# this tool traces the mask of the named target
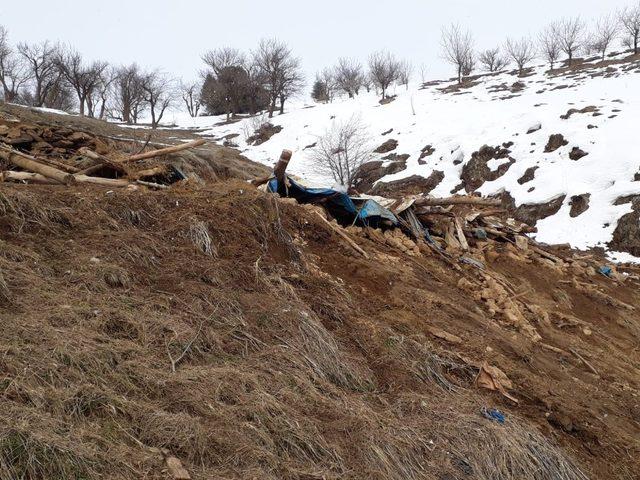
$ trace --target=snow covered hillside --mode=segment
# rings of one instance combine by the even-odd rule
[[[640,194],[640,59],[620,55],[601,62],[595,60],[550,74],[544,66],[533,67],[520,78],[515,72],[473,77],[468,85],[458,89],[454,81],[434,82],[407,90],[398,86],[395,100],[382,106],[374,93],[364,93],[353,99],[338,99],[328,104],[317,104],[311,101],[290,105],[286,113],[271,120],[283,129],[258,146],[249,146],[246,141],[256,123],[254,118],[225,125],[221,117],[177,118],[179,126],[207,128],[204,134],[229,139],[250,159],[271,165],[284,147],[295,151],[289,170],[312,184],[329,185],[334,181],[316,175],[308,158],[309,148],[333,121],[345,120],[357,113],[368,127],[374,148],[391,139],[396,140],[395,156],[387,157],[387,165],[403,154],[400,171],[383,177],[379,182],[393,182],[415,176],[436,178],[437,185],[429,193],[440,197],[467,190],[489,195],[508,192],[516,206],[547,203],[551,211],[537,221],[537,240],[549,243],[568,243],[577,248],[604,246],[611,241],[619,219],[632,211],[632,203],[620,198]],[[372,154],[371,160],[381,160],[386,154]],[[485,145],[497,147],[475,155]]]

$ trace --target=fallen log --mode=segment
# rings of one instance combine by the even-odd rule
[[[5,182],[13,181],[14,182],[25,182],[38,184],[57,185],[62,185],[62,184],[52,179],[48,178],[36,173],[28,172],[5,171],[0,173],[0,181]]]
[[[170,186],[151,182],[150,182],[139,180],[136,181],[137,184],[151,188],[158,189],[168,189],[169,187]]]
[[[123,179],[116,179],[97,177],[92,177],[90,176],[77,174],[74,177],[77,183],[84,183],[93,184],[117,188],[127,187],[132,184],[127,180]]]
[[[25,181],[31,183],[54,185],[61,185],[61,183],[37,173],[6,171],[1,173],[2,177],[2,181]],[[131,185],[129,181],[122,179],[113,179],[98,177],[92,177],[85,175],[78,174],[74,176],[75,182],[80,183],[87,183],[111,187],[118,188],[122,188]]]
[[[159,165],[161,166],[154,167],[149,169],[141,170],[128,176],[133,179],[138,180],[147,177],[151,177],[159,175],[163,175],[167,174],[168,170],[167,165]]]
[[[127,170],[121,165],[107,157],[91,150],[85,147],[81,148],[77,152],[84,157],[97,162],[96,164],[83,170],[78,173],[87,175],[94,172],[98,171],[106,166],[110,167],[117,171],[121,172],[124,175],[128,174]]]
[[[67,185],[73,184],[76,181],[73,175],[40,162],[35,158],[25,154],[0,146],[0,158],[4,159],[12,164],[30,172],[37,173],[43,176],[54,180],[60,183]]]
[[[271,175],[263,177],[257,178],[251,181],[250,183],[255,186],[258,187],[265,184],[270,181],[272,177],[274,176]]]
[[[490,199],[479,197],[459,196],[457,197],[435,198],[428,197],[416,199],[414,204],[419,207],[424,206],[437,206],[460,205],[494,206],[500,206],[502,202],[498,199]]]
[[[122,164],[152,158],[158,157],[158,156],[176,153],[184,150],[194,148],[198,146],[202,145],[206,143],[206,139],[199,139],[190,142],[165,148],[160,149],[142,153],[118,160],[118,163]]]
[[[315,212],[322,221],[333,231],[343,238],[350,246],[364,257],[364,258],[369,259],[369,255],[359,246],[343,231],[339,228],[336,227],[323,216],[319,212]]]
[[[46,158],[39,158],[38,160],[41,162],[60,169],[69,173],[78,173],[79,169],[70,165],[67,165],[61,162],[56,161],[56,160]]]

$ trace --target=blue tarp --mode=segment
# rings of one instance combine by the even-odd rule
[[[341,224],[356,224],[370,226],[378,226],[381,221],[388,220],[392,225],[397,226],[398,220],[392,212],[373,200],[369,199],[363,202],[354,200],[344,193],[336,190],[323,188],[306,188],[287,176],[287,186],[279,185],[277,179],[273,178],[267,184],[268,191],[275,192],[284,197],[294,198],[301,203],[322,204]]]

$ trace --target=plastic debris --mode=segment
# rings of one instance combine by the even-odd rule
[[[483,228],[479,227],[474,230],[474,236],[476,239],[483,240],[487,240],[488,236],[486,230]]]
[[[598,271],[599,271],[599,273],[607,277],[611,278],[613,273],[612,267],[604,265],[606,266],[601,266]]]
[[[495,421],[501,424],[505,424],[505,415],[497,409],[489,409],[484,406],[481,410],[481,414],[486,418],[492,421]]]

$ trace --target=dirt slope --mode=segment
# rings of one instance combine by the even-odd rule
[[[363,259],[322,223],[312,210],[255,190],[242,181],[231,180],[202,187],[178,187],[159,193],[0,184],[0,478],[86,479],[172,478],[163,456],[176,456],[194,479],[595,479],[636,479],[640,449],[640,378],[638,284],[589,275],[585,269],[539,262],[501,245],[484,252],[490,267],[484,273],[468,265],[453,266],[433,253],[410,256],[388,246],[378,233],[353,230],[349,233],[372,258]],[[477,387],[476,378],[484,361],[517,404],[498,392]],[[496,408],[507,418],[503,424],[483,416],[482,410]]]

